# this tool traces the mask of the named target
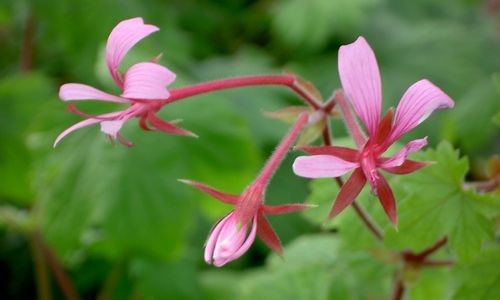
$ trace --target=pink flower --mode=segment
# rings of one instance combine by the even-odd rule
[[[350,109],[342,94],[338,93],[337,101],[343,113],[348,128],[358,148],[357,150],[344,147],[325,146],[319,147],[303,147],[302,150],[313,155],[297,157],[292,168],[297,175],[310,178],[333,177],[339,177],[350,171],[354,170],[351,176],[339,192],[329,215],[332,218],[353,202],[367,181],[370,185],[373,193],[377,195],[392,224],[397,225],[397,216],[394,195],[386,180],[379,171],[381,169],[392,174],[405,174],[413,172],[425,166],[425,162],[418,162],[407,159],[408,154],[419,150],[427,144],[426,137],[411,141],[392,157],[385,157],[384,152],[399,138],[422,122],[436,109],[453,107],[454,103],[451,98],[437,87],[427,80],[420,80],[409,87],[402,97],[397,108],[394,117],[392,108],[381,120],[381,83],[379,70],[373,51],[363,37],[359,37],[354,43],[342,46],[339,51],[339,72],[343,90],[352,107],[366,129],[367,139],[357,126],[356,122],[351,116]]]
[[[235,195],[222,192],[201,183],[188,180],[179,180],[183,182],[197,188],[224,203],[235,205],[235,209],[219,221],[211,231],[205,246],[205,262],[219,267],[242,256],[249,248],[257,235],[271,249],[279,254],[282,252],[281,243],[265,215],[275,215],[302,210],[312,206],[304,204],[290,204],[271,206],[264,204],[264,197],[265,189],[270,180],[272,175],[285,155],[302,128],[308,121],[308,114],[302,114],[289,133],[283,140],[266,164],[260,174],[254,181],[241,195]]]
[[[76,83],[65,84],[60,88],[59,95],[63,101],[96,100],[126,104],[130,105],[126,110],[94,116],[90,116],[77,110],[74,106],[70,104],[70,110],[75,113],[87,118],[63,131],[56,139],[54,145],[55,146],[68,134],[80,128],[99,123],[103,132],[113,139],[117,139],[124,144],[131,145],[131,143],[122,138],[119,132],[125,122],[131,118],[138,117],[142,128],[150,130],[148,123],[155,129],[173,134],[187,135],[191,133],[159,118],[154,114],[163,106],[159,100],[168,98],[170,94],[166,87],[175,80],[175,74],[166,68],[158,64],[154,60],[149,62],[141,62],[131,66],[123,75],[118,69],[121,61],[133,46],[148,35],[159,30],[156,26],[145,24],[141,18],[133,18],[121,22],[112,30],[107,41],[106,50],[106,61],[108,69],[114,81],[122,91],[120,96],[112,95],[87,85]]]

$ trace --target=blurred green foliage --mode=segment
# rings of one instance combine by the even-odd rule
[[[479,299],[498,299],[498,224],[499,194],[481,195],[461,188],[464,179],[474,181],[485,179],[484,164],[492,154],[499,154],[500,92],[499,75],[498,2],[473,0],[413,1],[385,0],[172,0],[168,1],[108,0],[7,0],[0,2],[0,228],[0,299],[36,298],[44,275],[51,278],[49,267],[36,261],[38,250],[32,234],[38,231],[65,266],[83,299],[385,299],[390,291],[395,266],[392,249],[410,248],[418,251],[444,234],[450,234],[451,252],[441,251],[440,256],[454,258],[459,262],[453,268],[422,270],[410,284],[409,299]],[[124,135],[136,144],[131,150],[108,143],[96,126],[78,130],[53,150],[52,144],[58,133],[80,119],[65,112],[65,105],[58,100],[58,87],[65,82],[82,82],[112,92],[118,91],[105,72],[103,49],[108,33],[122,19],[139,16],[162,29],[138,44],[125,60],[126,64],[164,54],[161,63],[178,74],[174,87],[229,76],[292,71],[316,84],[326,98],[339,84],[336,61],[338,47],[363,34],[374,48],[383,79],[384,109],[394,105],[408,86],[423,77],[432,80],[456,101],[455,109],[435,114],[405,138],[428,136],[433,148],[444,138],[460,150],[460,159],[449,143],[418,157],[441,162],[414,175],[391,178],[400,211],[400,233],[392,230],[375,198],[365,187],[359,201],[387,231],[385,245],[377,242],[350,209],[326,225],[322,224],[337,190],[331,179],[310,183],[291,174],[291,162],[298,153],[291,153],[273,179],[266,197],[271,204],[306,201],[320,205],[316,210],[270,219],[285,245],[284,260],[272,254],[258,241],[243,258],[219,271],[203,263],[203,244],[212,224],[230,208],[176,182],[179,177],[198,180],[236,194],[250,182],[289,126],[263,116],[262,111],[274,111],[290,104],[301,104],[290,92],[279,88],[261,87],[219,92],[170,105],[160,113],[168,120],[183,119],[183,126],[201,136],[198,140],[142,131],[133,121],[125,126]],[[47,280],[48,299],[64,298],[54,279]],[[340,122],[332,121],[334,137],[346,135]],[[97,112],[109,107],[101,105],[83,104],[86,110]],[[426,210],[439,205],[430,215]]]

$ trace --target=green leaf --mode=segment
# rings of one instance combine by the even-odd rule
[[[369,0],[340,0],[336,1],[324,0],[315,0],[309,1],[294,0],[290,1],[280,1],[276,7],[273,22],[273,27],[277,38],[282,40],[291,47],[301,50],[315,50],[324,46],[334,33],[341,34],[347,34],[357,27],[364,21],[367,9],[377,1]]]
[[[443,299],[445,299],[449,289],[450,283],[450,268],[425,268],[418,271],[418,278],[413,282],[408,283],[408,299],[413,300]]]
[[[465,264],[458,264],[453,270],[453,274],[457,283],[457,287],[453,295],[453,299],[459,300],[466,299],[475,299],[479,300],[496,299],[500,298],[500,268],[498,267],[500,264],[500,249],[497,244],[496,246],[484,250],[475,260]]]
[[[479,253],[483,242],[493,237],[493,225],[491,221],[483,212],[482,201],[489,201],[486,196],[477,194],[473,191],[464,189],[463,184],[464,177],[468,170],[468,162],[466,158],[459,158],[458,152],[453,149],[450,144],[442,142],[436,150],[429,150],[414,156],[417,160],[426,161],[434,161],[434,164],[401,179],[400,183],[402,188],[408,196],[398,204],[399,218],[399,233],[389,228],[386,232],[385,241],[386,245],[402,250],[409,248],[415,251],[420,251],[432,244],[444,236],[448,236],[450,246],[456,253],[460,259],[469,260]]]
[[[377,260],[369,253],[352,251],[340,252],[341,241],[333,234],[317,234],[315,235],[304,235],[298,238],[285,247],[283,259],[274,254],[269,257],[266,268],[250,274],[239,282],[241,294],[241,299],[330,299],[334,298],[347,299],[377,299],[387,297],[393,269],[385,263]]]
[[[498,112],[497,112],[493,118],[493,123],[494,121],[495,125],[500,126],[500,111]]]
[[[168,263],[146,260],[138,260],[131,263],[131,276],[135,279],[135,283],[137,291],[136,294],[139,294],[141,299],[201,299],[200,294],[200,287],[196,279],[195,267],[191,264],[183,261]]]
[[[3,78],[0,82],[0,104],[2,108],[0,112],[0,138],[1,142],[0,155],[0,196],[15,202],[25,204],[33,202],[34,196],[31,184],[32,171],[34,160],[28,148],[28,141],[33,135],[33,123],[43,111],[47,111],[55,97],[51,81],[41,74],[33,73],[28,75],[13,75]]]
[[[39,169],[40,179],[37,186],[39,200],[38,215],[45,235],[52,246],[67,258],[83,246],[106,256],[115,257],[129,253],[148,255],[161,259],[167,259],[179,253],[182,248],[195,211],[195,200],[205,199],[201,194],[177,182],[176,178],[190,178],[206,182],[215,186],[218,181],[225,182],[223,188],[242,189],[254,176],[260,161],[259,155],[241,118],[219,99],[208,98],[204,100],[188,101],[169,107],[168,112],[176,117],[183,116],[187,120],[181,125],[201,135],[199,139],[166,135],[159,132],[143,132],[132,120],[125,125],[123,135],[134,142],[135,146],[129,149],[121,146],[112,147],[96,126],[82,129],[68,137],[53,152],[46,164]],[[214,199],[208,199],[208,205],[227,210],[225,206],[218,204]],[[49,146],[53,136],[46,141]]]

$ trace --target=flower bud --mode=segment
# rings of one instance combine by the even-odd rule
[[[244,254],[249,248],[255,239],[257,226],[256,221],[256,215],[253,219],[250,233],[248,233],[248,224],[238,225],[233,211],[217,223],[211,232],[205,246],[205,251],[204,258],[207,263],[220,267],[231,261],[235,260]]]

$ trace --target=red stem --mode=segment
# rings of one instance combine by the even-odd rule
[[[272,175],[278,167],[279,164],[282,160],[288,151],[288,150],[302,129],[308,122],[308,113],[302,113],[294,125],[289,132],[283,139],[265,165],[262,170],[260,174],[254,182],[259,183],[263,186],[266,186],[270,179]]]
[[[296,83],[296,78],[292,75],[287,74],[283,75],[265,75],[255,76],[237,77],[211,81],[180,88],[170,90],[170,97],[162,101],[162,105],[168,104],[179,100],[198,95],[210,92],[242,87],[260,85],[283,85],[288,87],[301,96],[304,101],[315,109],[319,109],[321,105],[317,100],[303,89]]]
[[[393,290],[390,297],[391,300],[401,300],[405,291],[405,287],[402,280],[400,274],[399,276],[399,272],[396,276],[395,281],[393,286]]]
[[[444,237],[438,241],[433,245],[419,253],[415,256],[421,261],[422,261],[426,258],[431,254],[435,252],[444,246],[447,242],[447,237]]]

